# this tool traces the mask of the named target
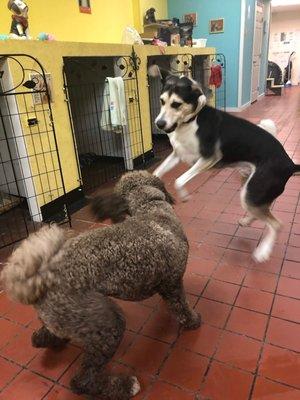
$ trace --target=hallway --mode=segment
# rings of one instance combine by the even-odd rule
[[[239,201],[240,177],[231,169],[206,173],[195,178],[188,186],[192,194],[191,202],[179,203],[175,206],[190,241],[190,256],[185,278],[185,285],[191,305],[202,315],[203,325],[198,331],[180,332],[177,324],[159,298],[155,297],[141,303],[120,302],[127,316],[127,329],[125,338],[111,365],[112,369],[124,372],[134,370],[142,384],[142,392],[133,399],[143,400],[300,400],[300,204],[299,200],[300,176],[291,178],[284,193],[273,206],[274,214],[283,221],[284,226],[278,238],[271,260],[263,264],[254,264],[250,255],[264,233],[264,226],[257,221],[250,227],[239,227],[237,220],[244,214]],[[73,400],[82,398],[71,394],[68,388],[69,379],[79,365],[81,350],[72,344],[61,352],[39,350],[31,347],[30,338],[32,331],[39,326],[35,312],[28,307],[13,304],[1,292],[0,302],[0,400]],[[279,138],[286,150],[296,163],[300,163],[300,87],[286,89],[281,97],[265,97],[238,115],[257,123],[263,118],[272,118],[278,126]],[[80,231],[100,226],[92,220],[85,207],[74,215],[74,228]],[[164,180],[169,190],[173,191],[174,180],[186,167],[181,165],[176,171],[168,174]]]

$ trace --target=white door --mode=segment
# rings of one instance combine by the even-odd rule
[[[260,74],[261,56],[262,48],[263,26],[263,21],[264,7],[261,2],[257,1],[256,4],[255,15],[253,47],[252,70],[251,98],[251,103],[257,100],[259,93],[259,82]]]

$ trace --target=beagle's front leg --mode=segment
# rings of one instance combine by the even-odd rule
[[[165,174],[172,169],[180,162],[180,158],[176,155],[174,151],[159,165],[159,166],[152,174],[160,178]]]
[[[188,191],[184,188],[184,185],[188,182],[195,176],[200,173],[213,167],[219,160],[220,159],[210,158],[208,159],[200,158],[191,168],[184,173],[178,178],[176,179],[175,183],[175,187],[179,196],[182,201],[186,201],[189,199],[189,195]]]

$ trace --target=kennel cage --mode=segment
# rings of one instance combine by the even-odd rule
[[[84,192],[87,194],[117,178],[124,172],[136,168],[144,163],[144,146],[142,132],[137,78],[136,74],[138,59],[129,56],[107,57],[64,57],[64,85],[73,134],[75,150],[78,160],[79,173],[81,177],[81,182]],[[118,78],[124,91],[125,103],[118,106],[125,108],[125,122],[121,125],[115,125],[112,120],[111,107],[111,96],[109,82],[110,78]]]
[[[201,86],[208,99],[208,104],[221,110],[226,111],[226,60],[223,54],[220,53],[212,55],[198,55],[186,54],[174,56],[166,55],[148,57],[148,66],[155,64],[175,75],[185,75],[197,81]],[[154,121],[160,110],[160,94],[162,89],[162,85],[160,77],[148,76],[149,97],[151,120],[151,126],[153,149],[153,154],[155,158],[162,159],[170,152],[171,148],[168,137],[165,133],[157,128]],[[217,85],[213,84],[211,77],[213,69],[217,67],[219,71],[219,78]]]
[[[45,222],[53,221],[60,222],[70,222],[66,199],[66,195],[61,166],[57,145],[50,100],[50,85],[47,81],[47,75],[38,60],[31,56],[22,54],[0,55],[0,248],[13,244],[23,239],[38,228]]]

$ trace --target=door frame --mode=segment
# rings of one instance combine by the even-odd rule
[[[259,92],[257,99],[253,100],[252,99],[252,92],[253,76],[253,72],[254,68],[253,64],[255,47],[255,37],[256,25],[257,21],[256,20],[256,16],[258,3],[259,1],[262,5],[264,10],[265,4],[260,0],[255,0],[254,20],[253,31],[253,38],[252,57],[252,61],[251,76],[250,95],[250,104],[251,104],[257,101],[259,97]],[[260,59],[259,76],[260,78],[261,66],[261,55],[260,53]],[[263,36],[262,34],[261,43],[261,52],[262,50],[262,40]],[[263,28],[263,23],[262,25],[262,30]]]

